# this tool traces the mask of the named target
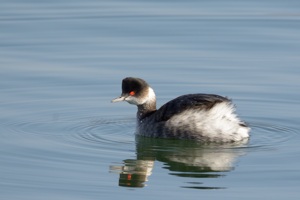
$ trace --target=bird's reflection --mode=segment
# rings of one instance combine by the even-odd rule
[[[239,142],[241,143],[221,144],[203,144],[191,141],[158,139],[136,136],[136,149],[137,159],[128,159],[124,160],[122,165],[114,165],[110,166],[110,172],[115,172],[120,174],[119,181],[119,186],[132,187],[144,187],[149,177],[152,173],[155,161],[163,162],[166,169],[169,169],[171,175],[182,177],[205,178],[216,178],[224,175],[224,172],[232,170],[235,159],[245,153],[244,151],[247,141]],[[203,189],[219,189],[222,187],[200,187],[194,185],[188,188]]]

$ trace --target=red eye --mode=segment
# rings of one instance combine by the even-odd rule
[[[129,94],[132,96],[136,95],[135,94],[134,90],[133,92],[132,90]]]

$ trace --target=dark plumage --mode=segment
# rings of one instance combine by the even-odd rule
[[[138,109],[137,116],[137,134],[149,137],[174,138],[183,139],[193,139],[212,142],[221,142],[240,141],[249,137],[248,133],[250,129],[241,121],[236,117],[234,106],[228,98],[212,94],[189,94],[178,97],[166,103],[156,111],[156,98],[153,90],[143,79],[129,77],[122,80],[122,95],[111,102],[126,101],[131,104],[137,105]]]
[[[191,108],[196,109],[201,109],[208,110],[212,108],[215,104],[223,102],[230,102],[230,100],[224,97],[218,95],[208,94],[186,94],[188,95],[183,95],[176,98],[170,101],[165,104],[156,112],[156,116],[155,117],[157,121],[166,121],[176,114],[179,114],[184,111]]]

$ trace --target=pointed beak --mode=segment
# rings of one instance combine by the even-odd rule
[[[116,98],[111,101],[112,103],[124,101],[125,99],[125,97],[123,96],[118,97]]]

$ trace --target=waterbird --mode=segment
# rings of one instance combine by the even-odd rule
[[[156,109],[156,96],[154,91],[146,81],[140,78],[131,77],[127,77],[122,80],[122,91],[121,96],[112,100],[112,102],[119,102],[124,101],[137,106],[137,113],[136,134],[142,136],[159,138],[180,139],[187,139],[208,142],[215,142],[220,143],[241,141],[249,138],[250,129],[246,124],[246,123],[240,120],[235,112],[235,107],[231,100],[223,96],[212,94],[188,94],[180,96],[166,103],[158,109]]]

